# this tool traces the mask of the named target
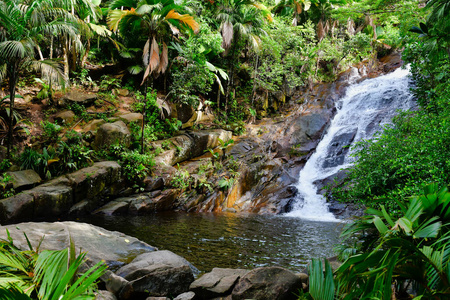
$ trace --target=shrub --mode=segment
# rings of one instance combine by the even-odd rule
[[[0,282],[0,299],[22,299],[26,300],[35,299],[59,299],[63,300],[76,299],[95,299],[94,292],[96,288],[95,281],[99,279],[104,273],[107,267],[104,262],[100,262],[88,270],[83,274],[77,274],[81,266],[84,262],[86,253],[81,253],[76,258],[75,247],[71,240],[70,247],[62,250],[46,250],[39,252],[38,249],[34,250],[27,238],[29,250],[21,250],[15,246],[7,230],[8,240],[0,240],[0,276],[2,279]]]

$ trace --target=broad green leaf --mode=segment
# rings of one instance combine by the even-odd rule
[[[388,228],[378,216],[376,216],[373,218],[373,222],[378,231],[383,235],[389,230]]]

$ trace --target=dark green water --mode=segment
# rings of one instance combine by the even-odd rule
[[[77,220],[87,222],[114,231],[119,231],[137,238],[163,250],[169,250],[184,257],[202,272],[210,271],[213,267],[232,268],[253,268],[263,266],[281,266],[296,271],[303,270],[310,258],[333,256],[332,247],[339,242],[338,237],[343,224],[336,223],[314,222],[289,217],[275,216],[228,214],[197,214],[175,213],[171,212],[144,216],[116,216],[112,217],[92,216]]]

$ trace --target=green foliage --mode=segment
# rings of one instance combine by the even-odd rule
[[[115,88],[121,88],[121,79],[113,77],[114,76],[108,75],[102,75],[100,79],[101,79],[100,84],[99,82],[99,87],[101,90],[110,92]]]
[[[116,154],[122,167],[122,173],[129,182],[134,184],[136,188],[141,186],[145,177],[149,175],[151,168],[154,164],[153,155],[147,154],[140,154],[137,150],[129,151],[125,151],[120,149]]]
[[[191,189],[193,182],[193,180],[190,175],[188,171],[184,169],[181,169],[178,164],[178,167],[176,171],[171,180],[171,185],[176,188],[181,189],[182,192],[186,191]]]
[[[87,87],[96,85],[94,81],[92,80],[90,76],[88,76],[89,70],[87,69],[83,69],[79,72],[73,71],[74,76],[74,83],[81,86],[85,86]]]
[[[71,103],[68,107],[69,109],[73,111],[75,115],[76,115],[82,119],[87,122],[94,118],[93,117],[93,116],[88,114],[85,107],[84,106],[77,103]]]
[[[7,173],[3,173],[0,177],[0,199],[7,198],[13,196],[15,193],[14,188],[13,190],[11,179],[12,181],[11,175],[10,177]]]
[[[12,160],[6,159],[2,159],[4,160],[0,161],[0,172],[6,171],[8,169],[13,165],[11,161]]]
[[[380,210],[368,209],[367,215],[346,226],[342,236],[347,237],[358,236],[361,242],[356,250],[356,254],[349,257],[336,272],[336,278],[339,283],[341,296],[346,299],[367,299],[372,298],[389,300],[393,297],[400,299],[407,296],[407,287],[411,286],[419,299],[445,299],[449,297],[450,267],[448,263],[450,256],[449,232],[450,212],[450,194],[447,188],[439,189],[437,184],[432,184],[424,188],[422,193],[409,199],[406,204],[401,206],[401,214],[397,218],[382,206]]]
[[[75,245],[70,240],[70,247],[62,250],[45,250],[40,252],[39,249],[34,250],[25,234],[29,246],[29,250],[21,250],[15,246],[7,230],[8,240],[0,241],[0,276],[2,279],[0,283],[0,297],[3,299],[29,299],[50,300],[89,299],[95,299],[94,291],[96,290],[96,286],[95,282],[103,275],[107,267],[104,262],[100,262],[82,274],[78,274],[80,267],[84,263],[86,254],[82,253],[76,256],[75,249]]]
[[[43,137],[49,144],[54,143],[59,140],[59,135],[61,132],[63,128],[59,125],[55,123],[52,123],[48,121],[42,121],[41,124],[43,132],[42,135]]]
[[[20,154],[18,161],[21,166],[21,169],[33,169],[43,178],[50,179],[53,177],[57,176],[86,167],[92,163],[93,150],[89,149],[84,145],[80,134],[74,131],[68,131],[65,135],[66,141],[61,140],[54,146],[52,145],[45,147],[40,151],[38,151],[28,147]]]
[[[220,34],[216,32],[212,32],[210,27],[206,24],[202,24],[198,33],[187,38],[185,37],[181,39],[184,45],[176,44],[171,45],[178,53],[178,58],[172,66],[172,71],[171,75],[173,81],[170,87],[170,91],[175,102],[188,104],[197,108],[199,101],[199,95],[205,95],[211,92],[213,84],[218,80],[220,81],[219,77],[213,73],[216,68],[207,60],[223,52],[221,45],[222,40]]]
[[[42,178],[50,179],[53,176],[51,172],[50,168],[52,164],[58,161],[58,159],[55,159],[56,155],[54,148],[51,147],[47,148],[43,148],[41,153],[30,148],[25,148],[25,150],[20,154],[19,158],[19,162],[21,165],[21,169],[25,170],[28,169],[32,169],[38,173]]]
[[[332,270],[329,262],[325,258],[323,267],[321,259],[312,259],[309,265],[309,291],[299,299],[325,300],[334,300],[336,293],[336,289]]]
[[[180,129],[182,124],[180,120],[174,119],[166,119],[163,115],[162,110],[163,108],[158,105],[158,101],[156,91],[152,91],[147,94],[146,111],[146,123],[144,129],[144,136],[146,141],[149,142],[157,140],[166,139],[171,137]],[[140,101],[135,103],[133,109],[137,112],[143,112],[144,107],[143,98],[142,94],[136,92],[136,98]]]
[[[218,184],[219,188],[225,191],[229,190],[234,184],[235,183],[235,179],[233,178],[224,178],[226,177],[219,179]]]
[[[301,26],[289,26],[289,21],[285,19],[280,19],[269,24],[268,36],[262,36],[261,50],[258,52],[260,63],[259,61],[256,77],[257,86],[265,90],[272,91],[277,91],[282,90],[285,82],[291,87],[295,87],[304,84],[309,77],[313,74],[314,58],[316,54],[315,41],[315,31],[312,23],[308,22]]]

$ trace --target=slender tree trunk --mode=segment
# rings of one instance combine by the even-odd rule
[[[76,42],[74,41],[72,41],[69,54],[70,61],[69,59],[70,64],[69,67],[69,71],[73,71],[77,69],[77,61],[78,55],[76,47]]]
[[[14,66],[10,66],[9,77],[9,84],[10,100],[9,121],[8,136],[7,153],[7,157],[10,158],[11,156],[11,149],[13,141],[13,132],[14,110],[14,106],[15,96],[17,77],[17,62]]]
[[[217,110],[219,113],[220,109],[220,105],[221,93],[220,85],[218,84],[217,99]]]
[[[53,59],[53,50],[54,38],[52,34],[50,42],[50,48],[49,52],[50,50],[49,57],[51,59]]]
[[[226,93],[225,104],[225,117],[227,120],[228,106],[229,100],[233,84],[234,72],[234,63],[236,58],[235,51],[236,53],[235,48],[233,44],[231,51],[231,57],[229,69],[229,76]]]
[[[64,72],[65,80],[69,81],[69,52],[68,47],[69,49],[68,42],[67,40],[63,48],[63,56]]]
[[[87,39],[87,43],[86,47],[85,52],[81,60],[81,66],[82,70],[84,68],[87,61],[88,56],[90,49],[91,45],[90,40],[90,38]]]
[[[256,88],[257,72],[259,59],[259,55],[257,53],[256,55],[256,60],[254,70],[254,76],[253,80],[254,80],[252,92],[251,106],[253,106],[254,100],[255,98]]]
[[[44,59],[41,49],[38,44],[37,46],[37,50],[41,61],[45,60]]]
[[[144,133],[146,117],[146,106],[148,91],[148,79],[149,81],[148,77],[145,82],[144,93],[144,98],[143,115],[143,119],[141,133],[141,154],[144,154],[144,146],[145,142]]]

